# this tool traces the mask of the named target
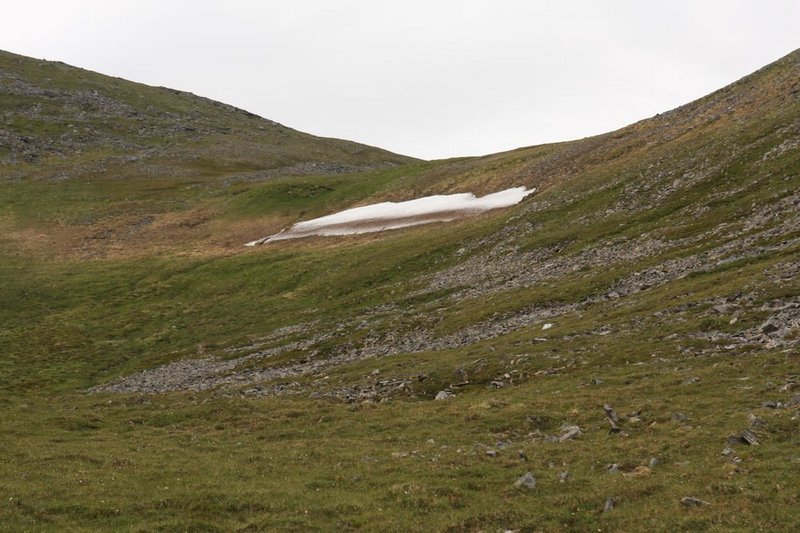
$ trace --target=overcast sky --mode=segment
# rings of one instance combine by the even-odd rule
[[[0,21],[0,49],[55,60],[132,80],[181,89],[236,105],[294,128],[320,135],[346,138],[427,159],[482,154],[534,144],[572,139],[612,130],[702,96],[800,47],[800,0],[671,0],[662,2],[635,0],[405,0],[393,2],[354,0],[211,1],[207,0],[31,0],[3,3]]]

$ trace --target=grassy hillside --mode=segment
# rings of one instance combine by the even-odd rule
[[[32,178],[61,180],[92,175],[109,179],[176,177],[193,179],[239,173],[250,179],[261,179],[271,175],[337,173],[410,162],[410,158],[353,142],[317,137],[291,129],[243,110],[182,91],[161,87],[153,87],[103,75],[55,62],[34,59],[0,51],[0,114],[3,118],[2,149],[0,156],[4,177],[14,179]]]
[[[205,208],[208,197],[239,193],[256,184],[287,177],[340,175],[395,167],[415,159],[349,141],[314,137],[234,107],[166,87],[153,87],[103,75],[55,62],[38,60],[0,51],[0,197],[2,201],[0,227],[7,233],[26,232],[15,239],[30,243],[30,234],[45,231],[52,236],[40,245],[49,252],[84,256],[107,255],[110,250],[151,253],[164,232],[175,236],[164,246],[170,248],[187,239],[207,239],[207,223],[218,211]]]
[[[799,526],[800,367],[800,51],[696,102],[605,135],[478,158],[408,164],[350,174],[304,176],[275,174],[266,180],[227,180],[227,172],[209,171],[204,181],[144,188],[101,174],[53,181],[16,161],[9,167],[30,174],[3,184],[0,278],[0,378],[3,523],[16,530],[110,529],[134,531],[331,530],[796,530]],[[409,198],[431,192],[488,191],[514,185],[536,186],[540,191],[517,207],[456,222],[347,238],[313,238],[248,249],[239,245],[295,221],[368,201]],[[536,479],[535,489],[512,486],[527,471]]]

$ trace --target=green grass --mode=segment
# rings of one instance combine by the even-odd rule
[[[790,410],[773,411],[759,408],[764,399],[782,398],[774,389],[796,370],[795,354],[780,351],[688,357],[681,353],[683,335],[702,328],[723,329],[723,322],[707,322],[700,305],[680,318],[648,319],[656,311],[737,292],[744,278],[754,286],[768,286],[763,272],[772,265],[796,257],[796,250],[681,280],[617,303],[598,305],[579,316],[563,318],[547,333],[535,326],[465,348],[364,361],[327,372],[333,385],[364,381],[376,367],[383,376],[428,375],[410,395],[382,404],[352,405],[293,397],[243,398],[185,393],[160,396],[82,394],[84,387],[173,359],[194,356],[201,341],[210,354],[281,326],[312,318],[330,324],[357,315],[360,309],[397,300],[420,274],[446,266],[463,240],[478,238],[498,223],[489,219],[368,237],[267,248],[232,257],[63,262],[5,261],[2,291],[4,363],[2,371],[4,447],[12,451],[2,464],[6,523],[17,529],[62,529],[67,523],[85,528],[134,530],[329,529],[523,529],[748,529],[754,526],[789,530],[797,525],[794,456],[798,428]],[[535,301],[577,301],[643,263],[553,285],[496,295],[477,308],[466,302],[446,310],[439,328],[447,332]],[[727,436],[746,427],[750,411],[767,420],[762,447],[740,450],[739,473],[721,453]],[[432,402],[432,395],[452,382],[454,369],[484,358],[485,363],[470,376],[474,383],[450,402]],[[609,435],[600,406],[608,401],[622,414],[643,408],[645,422],[627,427],[628,436]],[[563,422],[581,425],[585,434],[575,442],[549,444],[531,433],[556,433]],[[649,476],[630,478],[605,473],[607,464],[646,465],[653,456],[661,461]],[[518,384],[496,390],[485,389],[491,379],[511,369],[521,372]],[[528,469],[540,482],[530,494],[510,486]],[[708,508],[684,509],[678,500],[688,494],[713,502]],[[511,440],[495,459],[485,456],[484,449]],[[588,334],[603,325],[618,333],[603,337]],[[542,223],[562,217],[562,212],[537,213]],[[619,502],[611,513],[601,513],[607,496]],[[536,373],[573,362],[557,376]],[[671,421],[675,411],[691,417],[687,425]],[[565,484],[555,478],[565,468],[572,475]],[[691,376],[700,377],[699,385],[681,385]],[[518,461],[517,449],[526,451],[528,463]],[[425,309],[426,299],[412,298],[413,305]],[[679,341],[660,341],[675,332]],[[796,284],[784,296],[800,293]]]
[[[770,315],[763,304],[800,295],[800,280],[787,274],[798,259],[797,227],[758,237],[757,232],[791,220],[792,207],[777,213],[756,230],[747,229],[755,214],[795,194],[800,184],[798,151],[762,158],[788,136],[784,126],[800,116],[797,103],[782,96],[796,79],[784,61],[765,72],[760,87],[747,80],[734,87],[743,115],[708,118],[728,108],[728,91],[606,136],[477,158],[421,163],[344,175],[250,177],[293,159],[293,148],[266,142],[256,158],[248,154],[249,118],[170,90],[140,87],[51,64],[24,63],[26,79],[42,84],[57,71],[62,90],[98,89],[133,107],[142,90],[160,110],[197,116],[205,126],[241,128],[232,134],[219,131],[197,143],[178,134],[141,140],[166,150],[140,166],[109,160],[123,153],[102,146],[62,159],[55,155],[11,167],[16,178],[0,182],[0,489],[0,530],[232,531],[243,530],[537,531],[798,530],[800,483],[797,410],[763,408],[764,401],[786,401],[798,392],[778,389],[798,373],[797,347],[731,346],[703,338],[701,333],[734,333],[756,327]],[[578,311],[554,317],[548,331],[538,322],[463,347],[371,358],[273,382],[303,393],[260,397],[243,395],[239,389],[161,394],[87,394],[87,388],[173,361],[204,356],[235,357],[227,349],[248,344],[283,326],[309,324],[289,340],[358,325],[315,346],[321,359],[363,339],[423,329],[442,336],[537,305],[580,304]],[[362,203],[452,191],[486,192],[518,184],[540,187],[536,196],[517,207],[453,223],[335,239],[315,238],[244,250],[245,236]],[[571,261],[608,243],[644,237],[665,241],[664,248],[649,256],[568,271],[553,279],[458,300],[458,286],[426,292],[429,275],[487,255],[501,240],[512,254],[561,248],[555,256]],[[756,246],[784,246],[705,269],[617,300],[585,303],[634,273],[750,236]],[[343,401],[309,396],[387,379],[408,380],[383,401]],[[733,455],[721,455],[728,436],[749,427],[749,414],[760,416],[759,446],[736,446]],[[611,434],[602,408],[607,402],[623,417],[639,410],[641,421],[622,421],[623,433]],[[741,293],[753,298],[732,317],[712,310],[713,304]],[[273,367],[310,357],[294,349],[274,358],[247,362],[250,369]],[[46,136],[58,121],[19,119],[12,127]],[[435,393],[462,379],[456,370],[464,369],[470,382],[449,401],[433,401]],[[578,424],[584,433],[573,442],[551,442],[563,424]],[[539,481],[531,492],[511,486],[527,470]],[[694,169],[706,172],[704,179],[663,192]],[[712,505],[689,509],[679,503],[683,496],[699,497]],[[211,246],[220,235],[239,240],[223,251]],[[303,140],[301,148],[318,154],[332,148]],[[218,153],[204,143],[234,135]],[[624,475],[657,459],[647,476]],[[147,218],[154,229],[135,234],[136,221]],[[55,183],[46,178],[62,170],[73,176]],[[124,121],[107,126],[124,138]],[[506,385],[495,389],[491,382],[507,373]],[[617,501],[614,510],[603,512],[607,497]],[[625,473],[606,472],[616,462]]]

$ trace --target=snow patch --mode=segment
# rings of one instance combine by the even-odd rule
[[[349,209],[330,215],[298,223],[288,229],[274,235],[246,243],[247,247],[274,241],[305,237],[314,235],[325,236],[346,235],[373,232],[412,226],[432,222],[449,221],[490,210],[514,205],[536,190],[517,187],[478,197],[471,193],[463,193],[447,195],[435,195],[402,202],[385,202]]]

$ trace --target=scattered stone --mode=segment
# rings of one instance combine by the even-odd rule
[[[633,471],[624,473],[623,474],[624,477],[638,477],[650,475],[652,472],[651,468],[644,466],[637,466]]]
[[[734,304],[728,303],[724,303],[713,306],[713,310],[722,315],[729,314],[737,310],[738,306]]]
[[[765,423],[763,419],[757,416],[752,413],[751,412],[748,416],[748,417],[750,424],[751,427],[761,427],[765,425]]]
[[[620,472],[620,465],[617,463],[616,463],[609,465],[607,468],[607,473],[611,474],[615,474]]]
[[[611,426],[610,431],[612,433],[618,433],[622,430],[618,425],[619,420],[618,416],[612,407],[608,404],[604,404],[603,408],[605,412]]]
[[[741,444],[750,445],[754,446],[759,444],[757,437],[754,433],[749,430],[746,430],[739,434],[730,435],[725,441],[729,444]]]
[[[749,430],[746,430],[742,432],[741,438],[744,440],[746,444],[755,446],[759,444],[757,437],[754,433]]]
[[[696,377],[690,377],[681,384],[686,385],[691,385],[699,382],[700,380],[700,378]]]
[[[687,422],[689,419],[683,413],[677,412],[672,414],[672,420],[678,422]]]
[[[694,497],[690,497],[682,497],[680,501],[684,506],[691,507],[697,507],[701,506],[710,505],[710,502],[705,501]]]
[[[521,487],[529,489],[535,488],[536,484],[536,480],[531,472],[527,472],[514,483],[513,487]]]
[[[570,475],[569,471],[561,471],[557,476],[558,482],[562,483],[566,482]]]
[[[553,327],[555,325],[552,323],[546,323],[542,326],[542,330],[547,330]]]
[[[601,379],[597,378],[593,378],[590,380],[590,384],[593,385],[600,385],[604,383],[605,382]]]
[[[768,334],[777,331],[781,329],[779,324],[777,324],[771,320],[768,320],[759,326],[758,330],[763,334]]]
[[[649,463],[648,464],[651,469],[660,464],[661,462],[658,458],[654,457],[652,457],[649,461]]]
[[[629,423],[633,424],[637,424],[642,422],[641,413],[641,409],[636,411],[628,414],[626,418]]]
[[[441,401],[442,400],[446,400],[450,399],[454,396],[451,392],[442,390],[444,391],[442,391],[438,392],[435,398],[435,400]]]
[[[518,453],[519,459],[525,462],[529,461],[528,460],[528,458],[526,454],[523,450],[519,450]]]
[[[800,394],[798,394],[793,397],[793,398],[786,402],[785,407],[795,407],[800,406]]]
[[[608,404],[604,404],[603,408],[607,416],[611,421],[615,423],[619,422],[619,420],[618,416],[613,408]]]
[[[605,502],[604,508],[603,511],[605,513],[609,512],[615,508],[616,502],[613,498],[609,497],[608,497]]]
[[[581,429],[577,426],[562,426],[562,433],[560,437],[558,437],[558,442],[563,442],[574,439],[581,435],[582,433]]]
[[[486,456],[493,458],[497,456],[497,451],[491,449],[485,451]]]
[[[726,456],[730,455],[730,454],[734,453],[734,450],[731,448],[727,447],[722,450],[721,455]]]

